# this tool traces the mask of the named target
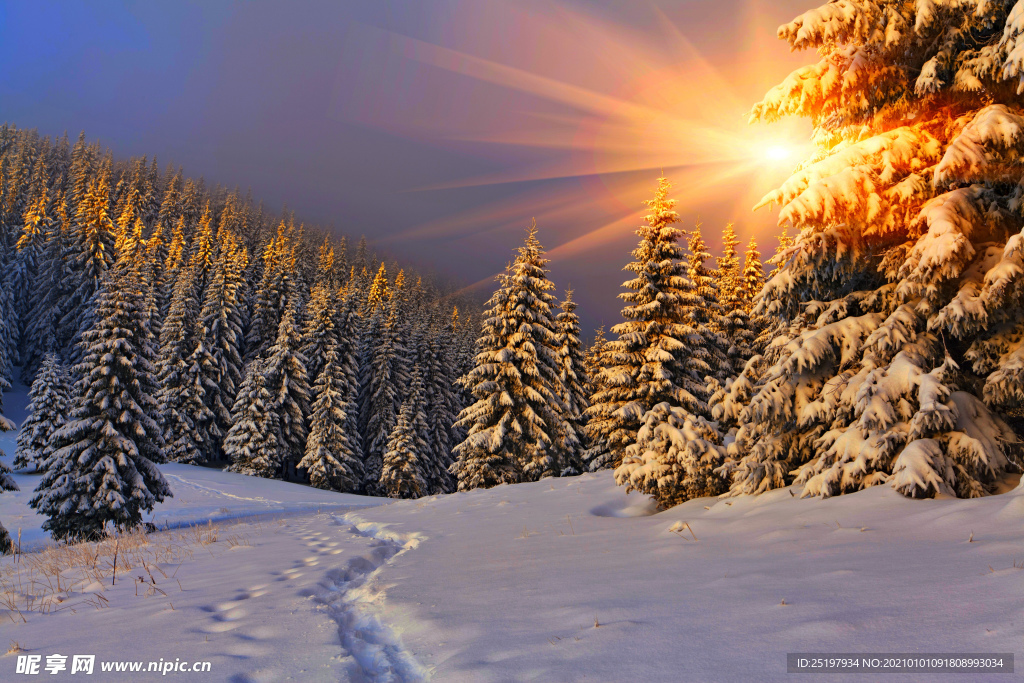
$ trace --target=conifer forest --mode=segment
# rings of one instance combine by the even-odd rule
[[[461,2],[392,12],[390,0],[377,7],[238,7],[216,21],[263,36],[273,65],[249,67],[288,108],[314,82],[321,112],[271,141],[279,167],[238,178],[194,175],[154,141],[143,157],[120,154],[116,136],[65,133],[27,119],[0,124],[0,442],[0,621],[9,618],[19,674],[59,665],[47,652],[88,650],[86,611],[125,610],[96,671],[144,671],[112,660],[175,659],[133,633],[163,631],[178,649],[211,646],[192,657],[218,680],[685,680],[787,680],[830,652],[982,653],[892,665],[904,673],[969,681],[978,671],[1011,672],[1021,633],[1024,425],[1024,0],[846,0],[711,5],[657,0],[652,8]],[[326,212],[279,198],[310,176],[309,203],[328,199],[341,227],[304,218]],[[309,142],[348,125],[355,131],[341,160]],[[309,55],[329,45],[340,64],[323,78]],[[282,184],[263,198],[238,186],[267,176]],[[205,92],[239,94],[244,87],[226,77]],[[777,40],[760,24],[784,13]],[[881,675],[866,658],[849,669]],[[239,120],[238,140],[258,129]]]

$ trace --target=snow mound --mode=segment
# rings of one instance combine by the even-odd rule
[[[650,516],[657,512],[656,502],[652,499],[646,497],[639,500],[617,500],[596,506],[589,510],[590,514],[599,517],[610,517],[625,518]]]

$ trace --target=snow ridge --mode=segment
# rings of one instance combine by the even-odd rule
[[[349,559],[345,566],[330,571],[320,585],[322,589],[315,597],[338,624],[342,646],[354,661],[351,672],[352,680],[364,683],[411,683],[429,680],[428,671],[405,649],[400,637],[381,621],[374,606],[382,600],[383,592],[375,586],[373,580],[377,573],[397,556],[417,546],[424,536],[417,533],[404,534],[388,530],[387,525],[367,522],[350,513],[333,518],[339,525],[349,525],[350,532],[373,540],[368,553]]]

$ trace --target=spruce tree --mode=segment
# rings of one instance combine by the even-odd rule
[[[718,272],[709,269],[706,264],[711,257],[701,233],[701,226],[699,222],[691,232],[688,242],[687,269],[688,276],[695,286],[695,297],[685,307],[683,316],[691,321],[698,336],[690,343],[694,359],[684,365],[683,372],[687,389],[699,399],[699,407],[693,412],[707,416],[707,401],[712,393],[706,380],[709,375],[720,382],[734,374],[734,362],[730,360],[728,332],[730,327],[719,299]]]
[[[399,338],[397,307],[387,305],[387,318],[380,324],[378,337],[372,345],[365,376],[366,382],[364,390],[366,411],[364,475],[366,491],[374,496],[380,491],[379,484],[383,461],[390,435],[396,423],[401,404],[401,390],[409,381],[402,358],[406,348]],[[378,320],[384,313],[379,308],[373,317]]]
[[[53,435],[63,425],[67,418],[70,404],[70,379],[67,371],[56,355],[51,353],[46,355],[29,393],[29,416],[22,425],[17,438],[17,449],[13,465],[15,469],[40,469],[53,452]]]
[[[277,437],[281,469],[279,476],[291,479],[296,477],[296,467],[305,454],[307,435],[306,419],[309,414],[309,383],[304,358],[299,350],[300,336],[293,307],[288,305],[281,320],[276,341],[268,350],[264,370],[266,374],[266,387],[271,396],[271,409],[276,415]]]
[[[585,412],[589,407],[589,393],[586,389],[590,382],[585,365],[580,338],[580,328],[579,319],[575,312],[577,305],[573,299],[573,290],[566,290],[566,296],[555,319],[558,330],[558,351],[560,384],[563,390],[564,418],[568,423],[564,428],[564,432],[576,434],[578,439],[574,446],[568,444],[564,445],[567,469],[563,474],[578,474],[583,470],[582,457],[585,447],[582,441],[586,426]]]
[[[431,454],[426,438],[428,428],[425,420],[423,386],[418,368],[413,374],[410,395],[402,405],[396,424],[389,437],[383,460],[380,481],[380,491],[391,498],[417,498],[430,494],[430,480],[438,480],[438,474],[432,471]]]
[[[582,455],[584,469],[592,472],[617,466],[617,460],[621,460],[621,452],[612,447],[608,437],[613,433],[607,429],[610,423],[595,418],[594,411],[588,410],[587,414],[590,418],[585,427],[585,438],[586,448]],[[587,370],[589,397],[596,397],[609,389],[604,383],[605,369],[615,367],[615,345],[609,344],[605,337],[605,329],[603,325],[597,330],[594,342],[588,350],[585,361]]]
[[[529,228],[524,246],[520,247],[514,264],[500,279],[501,285],[491,300],[475,366],[462,381],[472,389],[475,402],[460,413],[457,425],[467,429],[467,437],[455,449],[458,460],[452,467],[460,490],[520,480],[534,481],[546,476],[559,476],[570,464],[567,454],[578,448],[577,438],[565,420],[564,392],[559,378],[558,337],[551,311],[553,285],[547,277],[546,262],[535,222]]]
[[[745,344],[748,350],[746,358],[761,352],[763,348],[761,344],[762,335],[766,326],[766,320],[761,316],[754,314],[755,302],[764,285],[765,276],[755,238],[751,237],[745,255],[742,277],[742,296],[744,309],[748,317],[747,322],[747,330],[739,339],[740,343]]]
[[[265,376],[266,369],[264,361],[258,359],[249,364],[232,411],[232,425],[224,441],[224,451],[231,463],[229,470],[240,473],[268,478],[276,478],[281,469],[281,454],[278,441],[277,415],[273,410],[273,398],[266,385]]]
[[[15,429],[15,424],[3,416],[3,391],[10,388],[8,381],[0,373],[0,433],[11,431]],[[0,492],[19,490],[19,488],[11,476],[11,469],[0,459],[0,488]],[[0,554],[7,554],[11,547],[11,539],[5,527],[0,522]],[[5,349],[0,345],[0,362],[3,362],[6,355]],[[0,458],[5,458],[5,453],[0,448]]]
[[[598,388],[586,413],[589,418],[588,436],[593,444],[612,457],[612,466],[618,466],[626,447],[635,441],[643,415],[655,405],[664,401],[694,411],[701,409],[703,383],[695,378],[711,372],[705,340],[708,332],[696,310],[701,303],[683,260],[684,254],[678,242],[682,233],[675,225],[679,219],[674,209],[675,201],[668,196],[672,184],[661,176],[654,198],[645,202],[651,211],[637,231],[641,241],[631,255],[636,259],[624,268],[636,276],[624,283],[626,291],[619,295],[627,304],[622,313],[626,321],[611,328],[618,338],[607,343],[607,351],[596,383]],[[590,454],[591,468],[596,466],[595,454]]]
[[[162,440],[159,427],[153,417],[156,412],[156,380],[153,367],[147,355],[148,333],[139,283],[138,267],[131,258],[124,258],[106,276],[96,298],[91,327],[81,335],[81,361],[74,370],[80,379],[75,383],[69,419],[54,435],[53,453],[43,465],[44,473],[30,505],[48,518],[42,527],[59,540],[93,540],[104,536],[111,526],[120,531],[141,525],[143,512],[152,510],[154,504],[173,494],[154,462],[161,460]]]
[[[196,463],[205,459],[202,455],[205,440],[194,418],[197,406],[201,405],[204,397],[201,385],[197,385],[195,376],[190,374],[190,358],[195,346],[195,314],[193,269],[185,268],[178,273],[168,315],[161,332],[158,368],[159,389],[157,396],[162,433],[167,446],[167,455],[172,461]]]
[[[346,371],[343,360],[339,358],[337,346],[330,346],[325,351],[324,366],[314,386],[315,399],[312,406],[309,437],[307,441],[305,455],[298,467],[306,472],[313,487],[343,492],[356,492],[362,484],[362,463],[358,445],[350,440],[351,427],[350,423],[356,420],[356,409],[350,384],[351,378]]]
[[[302,337],[302,352],[306,360],[310,381],[315,383],[326,362],[327,351],[334,348],[338,343],[335,327],[335,319],[337,304],[335,290],[327,280],[313,286],[305,327]]]
[[[245,249],[230,230],[222,228],[218,236],[219,245],[210,281],[206,289],[200,316],[201,325],[197,335],[200,339],[195,352],[205,357],[196,368],[202,372],[199,381],[204,389],[204,403],[212,415],[212,422],[208,431],[212,458],[219,458],[221,441],[231,427],[231,412],[242,377],[242,357],[245,273],[248,260]]]
[[[966,3],[893,3],[874,0],[858,3],[830,3],[802,15],[777,32],[795,49],[815,49],[818,63],[798,69],[754,107],[751,118],[768,121],[792,114],[810,117],[819,150],[784,184],[761,201],[780,204],[779,221],[801,231],[773,262],[779,270],[765,287],[757,312],[783,319],[767,368],[754,385],[736,380],[720,407],[722,426],[736,431],[723,472],[731,477],[731,494],[755,493],[795,483],[805,495],[832,496],[885,483],[907,496],[928,497],[940,494],[974,497],[992,493],[1007,471],[1022,428],[1008,425],[1024,400],[1021,354],[1024,238],[1021,234],[1018,184],[1024,173],[1021,152],[1024,129],[1019,86],[1024,29],[1019,5],[1008,2]]]

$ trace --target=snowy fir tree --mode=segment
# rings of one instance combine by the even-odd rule
[[[529,228],[524,246],[520,247],[515,262],[499,280],[501,285],[491,300],[474,367],[462,381],[471,387],[475,402],[462,411],[456,424],[468,430],[466,438],[454,449],[457,459],[452,468],[461,490],[521,480],[534,481],[546,476],[558,476],[569,467],[578,448],[578,439],[567,420],[559,371],[557,327],[551,312],[554,285],[547,277],[546,262],[535,222]]]
[[[148,336],[137,267],[130,258],[123,258],[105,277],[96,298],[90,328],[81,334],[81,361],[74,370],[80,378],[75,386],[68,420],[53,436],[53,452],[43,465],[44,473],[30,505],[48,518],[43,525],[56,539],[89,540],[104,537],[112,528],[120,531],[141,525],[142,513],[172,494],[169,487],[154,462],[162,460],[162,437],[154,416],[157,412],[155,372],[147,352]]]
[[[680,408],[662,402],[645,414],[635,442],[627,447],[621,465],[615,472],[616,480],[627,487],[627,491],[635,490],[652,496],[662,508],[668,508],[693,498],[718,495],[726,489],[726,483],[714,470],[722,465],[723,457],[719,435],[713,424]]]
[[[68,415],[70,400],[70,375],[55,354],[47,354],[29,392],[29,415],[21,426],[17,439],[17,448],[13,465],[15,469],[39,469],[53,452],[53,434],[64,424]]]
[[[720,300],[719,273],[706,267],[711,255],[703,239],[700,222],[690,233],[687,246],[687,275],[694,285],[694,296],[684,304],[683,319],[690,321],[697,335],[688,344],[696,361],[688,363],[682,373],[687,382],[687,387],[698,400],[697,413],[706,414],[706,403],[711,393],[707,380],[710,375],[717,380],[723,380],[733,374],[733,364],[729,356],[730,340],[728,336],[730,327]]]
[[[378,330],[373,337],[364,337],[364,369],[361,382],[362,401],[361,416],[364,426],[364,485],[367,492],[373,494],[380,493],[379,485],[384,456],[390,435],[396,424],[402,400],[402,388],[408,385],[409,377],[406,372],[407,365],[401,356],[407,351],[400,337],[398,321],[399,307],[381,299],[375,301],[371,298],[368,304],[372,309],[370,330]]]
[[[438,478],[432,471],[432,455],[427,441],[428,429],[425,419],[425,406],[421,376],[418,370],[413,373],[410,395],[402,405],[396,424],[389,437],[386,451],[383,458],[380,488],[388,496],[394,498],[418,498],[429,494],[429,480]]]
[[[641,241],[631,254],[635,260],[624,268],[635,276],[622,285],[627,290],[618,296],[628,304],[621,313],[626,320],[611,329],[619,337],[605,344],[600,370],[594,380],[596,391],[586,412],[589,419],[587,434],[590,443],[612,458],[612,462],[593,453],[588,455],[591,468],[618,465],[627,446],[635,441],[644,414],[658,403],[666,402],[695,411],[702,407],[703,376],[711,373],[706,350],[699,345],[708,334],[705,327],[694,318],[698,303],[694,283],[688,275],[683,251],[678,242],[682,233],[675,225],[679,219],[674,209],[675,200],[669,198],[670,182],[662,176],[653,199],[645,201],[650,212],[637,231]]]
[[[267,388],[265,362],[258,359],[249,364],[232,411],[232,425],[224,441],[225,454],[231,463],[229,470],[244,474],[269,478],[277,477],[281,469],[282,459],[278,441],[278,418],[273,409],[273,397]]]
[[[14,423],[3,415],[3,391],[11,386],[8,381],[0,374],[0,433],[12,431],[15,427]],[[20,490],[11,476],[11,469],[0,459],[0,494],[1,492]],[[11,540],[6,528],[0,522],[0,554],[10,553]],[[0,346],[0,361],[4,360],[6,353],[2,346]],[[0,458],[7,456],[0,448]]]
[[[584,362],[580,333],[579,319],[575,312],[577,305],[573,299],[573,290],[566,290],[566,296],[555,319],[558,339],[559,378],[563,391],[564,418],[567,423],[563,432],[577,435],[577,442],[574,447],[563,446],[566,456],[567,469],[563,474],[579,474],[583,467],[582,458],[585,445],[579,442],[584,438],[586,425],[585,412],[589,406],[588,386],[590,382]]]
[[[754,493],[792,484],[801,485],[803,495],[831,496],[885,483],[909,497],[929,497],[940,493],[972,498],[992,493],[1011,465],[1018,442],[1024,382],[1024,320],[1019,314],[1024,294],[1024,243],[1020,180],[1024,175],[1024,104],[1019,83],[1024,71],[1024,5],[1010,2],[829,2],[780,27],[779,35],[795,49],[815,49],[819,60],[794,72],[754,107],[751,118],[768,122],[787,115],[809,116],[819,151],[762,202],[780,204],[779,222],[800,230],[794,244],[773,260],[777,270],[762,292],[757,314],[782,318],[786,324],[764,371],[735,379],[715,407],[715,415],[732,436],[722,473],[730,477],[732,494]]]
[[[292,479],[297,478],[296,467],[304,456],[307,436],[306,419],[309,413],[309,387],[305,359],[299,350],[301,340],[295,314],[292,306],[287,306],[279,326],[277,338],[273,346],[268,349],[264,371],[266,375],[266,387],[272,398],[270,409],[277,417],[277,436],[281,469],[280,476]]]
[[[587,351],[584,360],[587,379],[587,392],[588,400],[606,390],[603,380],[604,375],[602,369],[614,365],[613,353],[615,348],[608,345],[605,333],[605,327],[601,326],[595,333],[595,339]],[[588,422],[585,427],[585,448],[581,455],[583,468],[589,472],[615,467],[615,453],[608,440],[608,436],[603,429],[599,428],[597,422]]]
[[[751,326],[747,302],[744,272],[741,268],[737,247],[739,243],[731,222],[723,231],[723,256],[717,259],[717,288],[718,300],[722,313],[720,334],[723,339],[727,364],[720,372],[719,377],[723,379],[737,373],[751,355],[755,336]]]
[[[346,371],[344,363],[338,356],[337,345],[325,348],[324,365],[315,383],[313,392],[315,398],[311,409],[309,437],[306,444],[305,454],[298,467],[306,473],[312,486],[323,489],[345,492],[356,492],[362,484],[362,463],[359,444],[351,441],[352,425],[357,419],[354,394],[351,390],[351,377]]]

